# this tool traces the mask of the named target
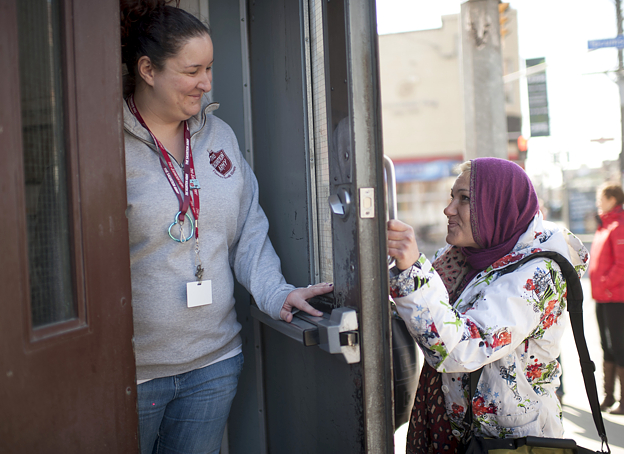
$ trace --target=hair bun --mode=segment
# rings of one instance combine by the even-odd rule
[[[144,19],[149,18],[157,11],[162,11],[166,5],[173,0],[120,0],[120,18],[122,45],[123,47],[127,38],[131,36],[133,27]],[[176,5],[180,2],[177,0]]]

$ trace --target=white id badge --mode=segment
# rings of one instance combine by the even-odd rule
[[[212,304],[212,291],[211,280],[204,280],[200,282],[187,282],[187,307],[193,307],[205,305]]]

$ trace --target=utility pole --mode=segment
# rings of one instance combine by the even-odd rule
[[[619,157],[620,172],[621,176],[621,182],[624,186],[624,69],[623,50],[618,47],[618,59],[617,82],[619,90],[620,98],[621,122],[621,129],[622,137],[621,144],[621,149]],[[623,34],[622,23],[622,17],[621,0],[615,0],[617,27],[617,35],[619,36]]]
[[[508,159],[507,122],[506,118],[499,16],[499,0],[469,0],[461,5],[461,52],[464,94],[465,140],[465,159],[472,159],[478,157],[495,157]]]

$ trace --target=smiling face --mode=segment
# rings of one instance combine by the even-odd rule
[[[212,79],[213,47],[211,39],[207,34],[202,36],[191,38],[180,50],[177,55],[166,60],[164,67],[160,70],[153,69],[151,79],[144,81],[153,88],[152,97],[152,110],[164,121],[183,121],[200,112],[202,95],[211,90]]]
[[[463,172],[456,180],[451,191],[451,200],[448,206],[443,210],[448,219],[448,223],[446,240],[449,244],[460,247],[468,247],[479,248],[473,237],[470,220],[470,172]]]

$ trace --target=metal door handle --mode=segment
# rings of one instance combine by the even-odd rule
[[[338,356],[349,364],[358,363],[360,359],[360,350],[357,314],[354,309],[345,307],[332,309],[331,314],[323,313],[323,317],[315,317],[303,312],[296,313],[290,323],[280,320],[274,320],[254,305],[250,308],[252,317],[307,347],[318,345],[322,350]]]
[[[392,161],[389,157],[384,155],[384,167],[386,175],[386,184],[387,210],[388,208],[387,217],[389,219],[397,219],[397,214],[396,181],[394,165]],[[390,269],[395,261],[393,257],[388,256],[388,265]]]
[[[388,219],[397,219],[397,212],[396,183],[395,170],[393,162],[389,157],[384,155],[384,167],[386,174],[387,199],[388,203]]]

